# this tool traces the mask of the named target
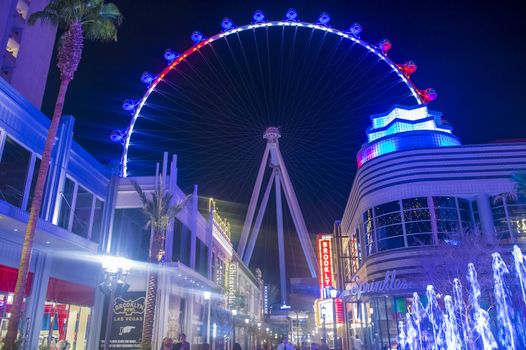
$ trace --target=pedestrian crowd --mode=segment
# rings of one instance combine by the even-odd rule
[[[305,343],[300,346],[295,346],[290,343],[287,336],[283,336],[279,344],[275,346],[266,343],[258,346],[257,350],[331,350],[327,344],[325,339],[321,339],[321,343],[319,345],[314,343],[309,347]],[[179,336],[177,343],[174,343],[172,339],[168,337],[164,338],[162,342],[161,350],[190,350],[190,345],[186,340],[186,336],[184,333]],[[366,348],[358,335],[351,338],[351,344],[352,350],[362,350]],[[200,345],[200,350],[210,350],[210,346],[207,342]],[[234,343],[232,349],[233,350],[243,350],[239,343]],[[252,349],[244,349],[248,350]]]

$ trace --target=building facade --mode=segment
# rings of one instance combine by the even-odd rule
[[[253,330],[251,326],[260,322],[262,314],[262,280],[253,274],[236,255],[230,240],[230,226],[220,215],[213,202],[203,211],[199,211],[198,186],[188,195],[177,186],[177,158],[166,153],[157,173],[152,167],[152,176],[119,179],[117,170],[102,165],[72,139],[74,118],[66,115],[61,121],[52,157],[43,206],[36,233],[20,335],[25,349],[37,349],[40,345],[51,349],[61,341],[67,341],[73,349],[99,349],[105,336],[108,312],[105,308],[108,298],[103,292],[105,277],[101,264],[102,257],[109,254],[128,258],[131,262],[126,281],[126,289],[118,295],[111,315],[110,348],[136,348],[141,336],[145,292],[150,266],[146,263],[150,245],[150,231],[145,229],[146,219],[142,211],[142,205],[133,186],[134,181],[148,194],[161,182],[177,201],[187,198],[184,207],[167,229],[164,262],[159,268],[159,290],[152,348],[159,347],[164,336],[175,337],[184,332],[193,347],[208,341],[214,350],[231,346],[232,322],[229,277],[230,266],[236,266],[235,290],[244,298],[237,312],[244,319],[238,332],[250,335]],[[23,96],[5,81],[0,79],[0,252],[0,339],[5,335],[28,214],[41,156],[50,121]]]
[[[50,0],[3,0],[0,15],[0,47],[5,48],[0,55],[0,77],[8,82],[27,98],[35,107],[40,108],[42,103],[56,35],[56,25],[38,23],[32,26],[28,25],[28,19],[31,14],[42,9],[48,4]]]
[[[405,320],[405,313],[411,308],[413,292],[424,293],[426,285],[431,283],[438,286],[458,264],[458,274],[465,276],[468,260],[472,258],[475,250],[497,249],[509,254],[513,244],[526,245],[526,202],[523,197],[514,195],[515,187],[511,175],[526,168],[526,142],[473,145],[461,145],[451,133],[451,129],[442,127],[436,113],[428,111],[425,105],[410,108],[396,107],[385,114],[372,117],[373,127],[368,130],[368,140],[358,155],[359,170],[356,174],[341,223],[337,223],[334,234],[338,247],[339,286],[346,311],[347,338],[359,336],[369,349],[394,349],[398,346],[399,322]],[[490,251],[483,255],[491,259]],[[433,273],[437,268],[447,270]],[[445,261],[451,266],[442,266]]]

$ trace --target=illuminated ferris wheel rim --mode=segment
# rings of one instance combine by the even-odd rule
[[[202,40],[197,41],[196,44],[181,54],[175,57],[159,75],[152,77],[147,90],[144,95],[130,106],[124,108],[132,113],[132,117],[129,125],[125,131],[121,133],[123,148],[121,159],[121,177],[128,177],[127,165],[130,142],[135,124],[140,115],[142,109],[150,95],[167,74],[192,54],[220,39],[225,38],[233,34],[245,31],[263,28],[280,27],[284,28],[288,27],[303,28],[318,30],[336,35],[360,45],[371,53],[375,55],[382,61],[386,63],[408,88],[418,104],[430,102],[436,98],[436,94],[433,89],[419,90],[410,79],[410,75],[417,69],[414,65],[414,70],[404,72],[403,68],[406,64],[397,64],[387,56],[387,52],[391,47],[391,43],[385,39],[378,45],[372,45],[360,38],[361,25],[357,35],[330,27],[327,19],[327,24],[312,23],[293,20],[282,20],[280,21],[264,21],[236,27],[230,22],[232,28],[205,39],[200,32],[196,32],[192,33],[193,41],[196,34],[201,36]],[[387,43],[388,46],[386,50],[381,47],[382,43]],[[328,17],[327,13],[321,13],[320,18],[324,15]],[[130,104],[129,99],[124,102]],[[410,60],[408,63],[414,64]],[[225,18],[223,22],[229,19]],[[354,25],[360,25],[356,23]]]

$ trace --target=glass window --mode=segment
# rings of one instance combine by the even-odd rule
[[[100,243],[101,232],[102,228],[102,219],[104,207],[104,202],[97,198],[96,197],[95,204],[93,220],[91,235],[91,241],[95,242],[96,243]]]
[[[112,235],[111,254],[114,255],[124,256],[128,258],[145,262],[148,258],[150,245],[150,229],[146,227],[147,219],[142,208],[131,208],[127,209],[115,209],[115,218],[113,226]]]
[[[375,226],[377,227],[401,223],[401,216],[399,212],[395,212],[395,213],[386,214],[386,215],[377,216],[375,220]]]
[[[455,197],[433,197],[433,201],[435,208],[437,223],[438,239],[450,244],[455,244],[462,239],[462,230],[459,219],[457,205]]]
[[[402,236],[393,238],[381,240],[378,241],[378,251],[381,251],[393,249],[400,248],[404,247],[404,240],[403,235]]]
[[[0,198],[15,206],[20,207],[22,203],[31,155],[29,151],[20,145],[15,141],[7,136],[0,162]]]
[[[472,206],[474,222],[473,223],[473,229],[475,230],[476,234],[480,234],[482,232],[481,228],[480,219],[478,211],[478,206],[476,201],[471,201],[471,206]]]
[[[506,215],[506,211],[504,207],[504,198],[501,196],[494,196],[490,198],[490,202],[492,210],[492,213],[497,239],[509,239],[511,238],[507,219]]]
[[[431,233],[427,234],[421,234],[409,235],[407,236],[407,240],[408,246],[422,246],[431,245],[433,244],[432,235]]]
[[[508,210],[509,220],[511,225],[512,235],[515,240],[521,239],[522,240],[526,239],[526,198],[523,196],[519,196],[515,201],[510,199],[506,200],[506,205]]]
[[[419,209],[426,208],[428,207],[427,198],[425,197],[419,197],[415,198],[411,198],[402,200],[404,210],[409,209]]]
[[[174,222],[174,234],[172,252],[172,257],[173,261],[179,261],[186,265],[186,266],[190,266],[191,235],[191,233],[187,226],[182,223],[176,219]]]
[[[431,221],[417,221],[419,222],[414,222],[406,223],[406,234],[425,233],[430,233],[432,232],[432,228]]]
[[[61,194],[61,203],[59,217],[58,221],[58,225],[64,228],[69,229],[69,221],[71,213],[72,208],[75,183],[71,179],[67,178],[66,179],[63,190]]]
[[[41,330],[39,336],[39,344],[41,349],[58,349],[59,341],[67,341],[73,349],[81,350],[86,349],[86,342],[88,330],[88,325],[91,309],[87,307],[69,304],[65,304],[50,302],[45,302],[44,311]]]
[[[375,216],[379,216],[385,214],[395,212],[399,212],[400,210],[399,201],[394,201],[382,204],[375,207]]]
[[[38,173],[40,168],[41,160],[40,158],[36,157],[34,167],[34,169],[31,181],[30,190],[28,200],[28,204],[27,208],[29,212],[31,206],[34,194],[34,191],[38,177]],[[41,213],[42,211],[43,207],[42,209],[41,207]]]
[[[198,238],[196,238],[196,269],[201,275],[206,276],[208,275],[208,246]]]
[[[376,229],[376,237],[378,240],[399,236],[403,234],[402,224],[397,224],[399,225],[393,225],[380,227]]]
[[[433,197],[433,201],[435,209],[444,208],[456,208],[456,206],[455,197]]]
[[[82,186],[78,186],[75,207],[73,222],[72,231],[73,232],[81,236],[86,238],[88,237],[90,220],[91,218],[91,211],[93,203],[93,194],[92,194],[84,188]]]
[[[404,211],[404,219],[406,222],[411,221],[417,221],[430,220],[431,218],[430,213],[428,209],[423,209],[421,210],[408,210]]]

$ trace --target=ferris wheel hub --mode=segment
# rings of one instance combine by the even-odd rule
[[[281,136],[281,134],[278,127],[268,127],[265,131],[263,138],[268,140],[268,142],[276,142]]]

